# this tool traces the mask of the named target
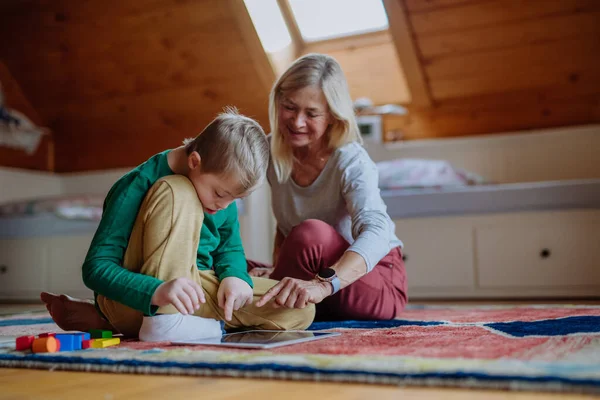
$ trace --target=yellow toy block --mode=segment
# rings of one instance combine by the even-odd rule
[[[93,339],[91,344],[92,344],[91,348],[104,348],[117,345],[120,344],[120,338],[107,338],[105,339]]]

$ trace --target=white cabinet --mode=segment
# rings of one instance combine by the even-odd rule
[[[467,224],[457,225],[450,220],[430,219],[408,219],[395,221],[397,235],[404,243],[404,256],[409,288],[409,295],[414,292],[429,293],[435,294],[441,289],[447,292],[463,293],[472,290],[474,285],[474,275],[472,227]]]
[[[0,240],[0,299],[32,299],[39,298],[39,294],[46,286],[46,272],[48,260],[47,254],[43,239],[8,239],[6,240]]]
[[[405,245],[406,265],[410,298],[494,298],[579,297],[600,296],[600,211],[588,210],[567,210],[569,211],[511,213],[396,220],[396,233]]]
[[[91,241],[92,235],[83,235],[79,236],[51,236],[47,237],[0,240],[0,300],[38,300],[41,291],[49,291],[87,298],[93,297],[93,293],[85,287],[82,281],[81,267]]]
[[[477,228],[477,265],[479,265],[478,284],[482,288],[523,287],[573,287],[600,287],[600,213],[558,213],[549,218],[543,215],[532,215],[525,219],[511,217]]]

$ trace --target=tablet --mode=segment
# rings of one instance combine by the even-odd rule
[[[261,330],[252,330],[226,334],[219,337],[172,342],[172,344],[181,345],[207,345],[231,347],[262,349],[266,349],[323,339],[341,335],[336,332],[291,331]]]

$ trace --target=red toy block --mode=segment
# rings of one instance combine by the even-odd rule
[[[94,339],[90,339],[86,340],[83,340],[82,343],[82,349],[88,349],[92,347],[92,343]]]
[[[60,350],[60,342],[52,336],[47,337],[38,338],[33,341],[32,348],[33,353],[52,353],[56,352]]]
[[[49,337],[53,337],[57,334],[55,333],[46,332],[46,333],[39,334],[38,337],[40,338]]]
[[[35,336],[29,335],[31,336],[22,336],[17,338],[16,341],[16,350],[21,351],[27,350],[31,349],[33,343],[35,339]]]

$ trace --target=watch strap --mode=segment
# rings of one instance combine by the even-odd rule
[[[339,277],[336,275],[330,282],[333,288],[333,291],[331,295],[333,295],[339,291],[341,283]]]

